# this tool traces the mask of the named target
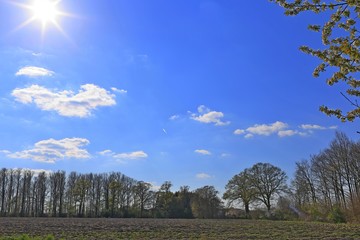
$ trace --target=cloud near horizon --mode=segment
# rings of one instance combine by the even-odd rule
[[[302,130],[289,129],[289,125],[286,123],[279,121],[277,121],[271,124],[256,124],[253,126],[249,127],[246,129],[236,129],[233,133],[236,135],[246,135],[243,137],[247,138],[251,138],[255,136],[256,135],[269,136],[275,134],[276,134],[280,137],[288,137],[296,135],[303,136],[307,136],[312,133],[313,133],[313,130],[321,130],[334,129],[338,128],[335,126],[327,127],[329,128],[318,125],[304,124],[303,124],[298,127]]]
[[[20,76],[37,77],[50,76],[54,75],[54,72],[50,70],[44,68],[32,66],[28,66],[20,69],[15,73],[16,76]]]
[[[122,153],[116,153],[111,150],[105,150],[97,153],[103,156],[108,156],[115,159],[120,160],[130,160],[143,159],[148,157],[148,154],[141,150],[132,152]]]
[[[224,114],[222,112],[212,111],[210,109],[203,105],[200,105],[197,110],[198,110],[198,115],[194,113],[192,113],[190,118],[196,121],[204,123],[214,123],[215,126],[222,126],[229,125],[230,123],[230,121],[224,122],[221,120],[224,116]]]
[[[50,163],[54,163],[59,160],[71,158],[76,159],[84,159],[92,157],[87,150],[82,148],[90,143],[89,140],[82,138],[65,138],[60,140],[56,140],[51,138],[49,139],[40,141],[34,144],[34,147],[30,149],[16,152],[11,152],[7,150],[0,151],[5,154],[7,158],[22,159],[28,159],[33,160],[39,162]]]
[[[115,96],[108,91],[93,84],[81,85],[79,92],[75,94],[73,91],[53,91],[38,85],[33,85],[27,88],[17,88],[12,92],[12,96],[14,96],[16,101],[25,104],[33,103],[42,110],[47,111],[56,111],[59,115],[69,117],[78,117],[82,118],[90,116],[93,110],[99,107],[116,105]]]
[[[202,149],[198,149],[193,152],[203,155],[211,155],[211,152],[207,150]]]
[[[311,124],[303,124],[299,126],[301,129],[308,130],[324,130],[333,129],[337,129],[337,126],[324,127],[319,125]]]
[[[196,173],[196,178],[199,179],[208,179],[212,177],[208,174],[204,173],[198,173],[197,175]]]
[[[144,151],[133,151],[135,152],[121,153],[113,155],[114,158],[119,159],[129,159],[133,160],[137,159],[146,158],[148,157],[148,153],[147,155]]]
[[[34,175],[32,176],[37,176],[41,173],[43,172],[47,175],[51,174],[52,172],[53,174],[53,170],[39,169],[23,168],[15,168],[12,170],[21,170],[22,172],[27,171],[31,171]]]

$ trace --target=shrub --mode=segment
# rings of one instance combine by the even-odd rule
[[[334,206],[330,211],[328,214],[327,219],[329,221],[336,223],[345,223],[346,221],[345,213],[341,210],[339,206]]]

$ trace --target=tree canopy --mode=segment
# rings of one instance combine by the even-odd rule
[[[320,111],[324,112],[325,114],[335,116],[344,122],[349,121],[353,121],[360,116],[360,104],[357,99],[360,95],[360,81],[359,77],[360,65],[360,39],[357,20],[360,16],[360,0],[297,0],[293,1],[281,0],[269,0],[275,2],[285,9],[285,15],[296,15],[302,12],[310,11],[316,14],[322,13],[326,16],[329,16],[326,22],[321,25],[309,25],[309,29],[317,32],[321,32],[321,36],[323,45],[323,49],[314,49],[308,46],[301,46],[299,50],[316,57],[322,62],[313,70],[313,77],[319,77],[321,73],[327,71],[332,74],[327,80],[327,84],[331,86],[337,83],[342,82],[346,83],[347,88],[346,92],[340,92],[344,99],[349,102],[349,109],[345,111],[342,109],[329,107],[325,105],[320,106]]]
[[[255,197],[257,193],[255,188],[253,184],[253,181],[249,172],[249,169],[245,169],[245,170],[234,176],[228,183],[225,187],[226,191],[223,196],[224,200],[229,200],[229,203],[236,201],[242,202],[245,208],[246,215],[249,215],[250,209],[249,207],[251,202],[255,200]]]
[[[287,177],[286,173],[279,168],[268,163],[257,163],[250,168],[244,170],[235,176],[230,180],[226,186],[226,191],[224,194],[223,198],[231,202],[237,200],[244,204],[246,214],[249,215],[249,207],[250,203],[257,200],[264,204],[269,212],[270,212],[272,203],[271,203],[275,196],[280,196],[280,194],[287,191]]]

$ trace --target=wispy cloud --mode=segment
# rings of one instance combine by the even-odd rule
[[[327,128],[319,125],[311,124],[304,124],[300,125],[298,129],[290,129],[288,124],[280,121],[276,121],[276,122],[269,124],[256,124],[253,126],[249,127],[245,129],[236,129],[233,133],[236,135],[244,135],[245,138],[251,138],[255,136],[256,135],[269,136],[275,134],[276,134],[280,137],[288,137],[297,135],[300,136],[307,136],[314,132],[313,131],[313,130],[317,130],[336,129],[336,126],[332,126]]]
[[[314,124],[303,124],[298,127],[305,130],[324,130],[333,129],[337,129],[337,126],[334,126],[326,127]]]
[[[253,134],[249,133],[244,136],[247,140],[248,139],[253,138],[255,136]]]
[[[208,179],[212,177],[208,174],[204,173],[198,173],[197,175],[196,173],[196,178],[201,179]]]
[[[16,100],[17,101],[26,104],[34,103],[39,109],[46,111],[56,111],[59,115],[69,117],[81,117],[81,118],[90,116],[92,111],[99,107],[116,105],[115,96],[106,90],[93,84],[86,84],[81,86],[79,92],[75,94],[73,91],[54,91],[38,85],[33,85],[27,88],[16,88],[12,93]]]
[[[222,126],[230,124],[229,120],[225,122],[221,120],[224,116],[224,114],[222,112],[212,111],[210,109],[203,105],[202,105],[198,107],[198,114],[192,113],[190,117],[192,119],[199,122],[206,123],[213,123],[217,126]]]
[[[245,133],[246,131],[242,129],[236,129],[234,132],[235,135],[240,135]]]
[[[124,162],[124,160],[131,160],[144,159],[148,157],[148,154],[141,150],[132,152],[122,153],[117,153],[111,150],[103,150],[105,151],[98,152],[98,154],[104,156],[112,158],[119,161],[120,162]]]
[[[175,120],[181,117],[178,115],[173,115],[169,117],[169,120]]]
[[[312,124],[314,125],[310,124],[304,124],[300,125],[300,128],[307,130],[311,129],[310,130],[314,129],[318,130],[322,130],[326,129],[325,127],[318,125]]]
[[[87,150],[82,148],[90,143],[87,139],[81,138],[67,138],[58,140],[52,139],[43,140],[35,143],[33,148],[26,150],[16,152],[12,152],[5,150],[1,150],[8,158],[21,159],[28,159],[40,162],[49,163],[54,163],[60,160],[69,158],[78,159],[85,159],[91,157]]]
[[[305,136],[306,134],[307,133],[297,131],[295,130],[282,130],[277,133],[279,137],[288,137],[296,135],[300,135]]]
[[[135,152],[121,153],[113,155],[114,158],[119,159],[124,159],[124,160],[128,159],[133,160],[137,159],[146,158],[148,157],[148,153],[147,155],[144,151],[133,151]]]
[[[202,149],[198,149],[193,152],[203,155],[211,155],[211,152],[207,150]]]
[[[105,150],[97,153],[103,156],[112,156],[116,154],[110,150]]]
[[[122,94],[126,94],[127,92],[127,90],[115,88],[116,87],[112,87],[111,90],[114,92]]]
[[[18,70],[15,75],[18,76],[38,77],[45,76],[50,76],[54,75],[54,72],[50,70],[44,68],[32,66],[26,66],[28,67],[24,67]]]
[[[226,158],[231,156],[231,154],[227,153],[223,153],[219,156],[222,158]]]

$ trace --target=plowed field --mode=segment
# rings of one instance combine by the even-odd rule
[[[22,234],[27,234],[32,237],[39,236],[44,237],[49,234],[53,235],[56,239],[217,239],[322,239],[360,239],[360,225],[342,224],[329,224],[321,223],[299,222],[237,220],[200,220],[194,219],[190,220],[174,219],[96,219],[85,218],[83,219],[75,218],[0,218],[0,239],[4,239],[9,236],[18,236]]]

